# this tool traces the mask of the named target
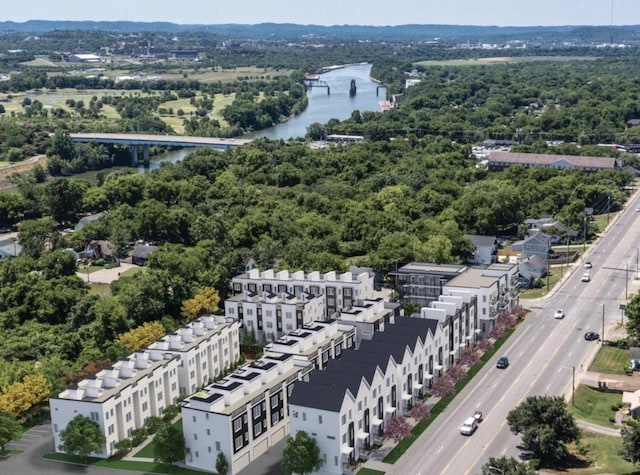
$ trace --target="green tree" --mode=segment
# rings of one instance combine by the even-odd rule
[[[61,443],[59,448],[62,452],[70,454],[77,455],[86,459],[89,455],[102,449],[106,439],[100,430],[98,424],[87,417],[83,415],[78,415],[71,420],[64,429],[60,430],[60,435]]]
[[[323,462],[320,456],[320,452],[316,440],[308,435],[305,431],[298,431],[294,437],[289,439],[284,449],[281,465],[284,472],[289,475],[293,473],[301,475],[308,474],[319,469]]]
[[[66,224],[75,222],[78,214],[82,209],[84,192],[87,187],[76,180],[65,178],[59,178],[45,185],[45,199],[51,216],[60,224]]]
[[[620,455],[626,460],[634,464],[640,464],[640,421],[633,419],[626,420],[621,430],[622,440],[622,446],[620,450]]]
[[[228,462],[223,452],[218,452],[215,465],[216,471],[218,475],[226,475],[228,471],[229,465],[228,467]]]
[[[0,449],[4,452],[6,444],[21,437],[23,432],[22,426],[16,419],[15,415],[4,412],[0,412]]]
[[[159,462],[171,464],[184,459],[185,455],[185,440],[182,430],[169,423],[163,423],[156,433],[154,440],[154,460]]]
[[[624,312],[627,319],[626,325],[629,336],[637,338],[640,337],[640,292],[635,294],[634,294],[630,300],[627,304]]]
[[[516,434],[522,434],[523,447],[529,451],[544,464],[550,465],[559,462],[567,456],[568,452],[565,444],[578,440],[580,433],[574,418],[567,410],[566,403],[562,397],[556,396],[531,396],[508,414],[507,421],[512,432]]]
[[[62,244],[62,238],[57,229],[55,221],[49,217],[36,220],[31,220],[23,222],[19,227],[18,242],[22,247],[22,251],[26,256],[37,258],[45,251],[45,248],[54,249],[58,247]]]
[[[516,458],[503,456],[498,458],[492,457],[482,466],[482,475],[494,475],[501,473],[504,475],[535,475],[536,471],[525,463],[519,462]]]

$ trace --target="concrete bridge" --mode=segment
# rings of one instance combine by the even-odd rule
[[[74,133],[69,134],[72,141],[77,142],[94,142],[106,144],[129,145],[132,155],[132,165],[137,167],[138,161],[138,155],[139,147],[142,146],[143,150],[143,158],[145,166],[149,164],[149,147],[152,145],[161,146],[184,147],[207,147],[227,151],[251,142],[250,139],[202,137],[140,134],[111,133]]]

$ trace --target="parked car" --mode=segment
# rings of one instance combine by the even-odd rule
[[[557,319],[563,319],[565,316],[565,314],[563,310],[561,309],[557,309],[554,315],[554,318]]]
[[[586,332],[584,336],[584,339],[588,341],[599,340],[600,338],[599,334],[595,332],[589,331],[590,332]]]
[[[582,276],[581,281],[584,282],[589,282],[590,280],[590,274],[588,273],[584,273]]]
[[[9,233],[11,232],[11,228],[9,227],[0,227],[0,233]]]
[[[592,263],[590,261],[586,261],[588,262],[585,262],[584,267],[587,269],[591,269],[592,267]]]
[[[460,428],[460,433],[463,435],[472,435],[476,430],[478,426],[478,421],[475,417],[471,416],[473,417],[468,417],[463,423]]]
[[[508,367],[509,365],[509,361],[507,357],[505,356],[503,356],[498,359],[496,366],[499,369],[504,369]]]

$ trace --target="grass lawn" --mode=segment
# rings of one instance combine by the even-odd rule
[[[588,369],[590,371],[604,373],[624,375],[625,371],[629,364],[629,349],[621,349],[614,346],[610,346],[604,345],[599,351],[591,365]]]
[[[567,410],[577,418],[598,424],[604,426],[615,428],[615,424],[609,420],[616,414],[611,408],[622,402],[622,395],[618,393],[601,392],[580,384],[576,389],[575,394],[575,405],[569,404]]]
[[[135,447],[132,453],[135,457],[154,458],[154,453],[155,441],[153,438],[149,443],[140,449],[139,451],[135,452]],[[182,432],[182,420],[181,418],[173,424]]]
[[[138,273],[142,273],[147,271],[147,267],[141,267],[139,268],[131,268],[121,273],[120,272],[120,277],[129,277],[134,275]]]
[[[118,459],[104,459],[90,458],[87,460],[81,457],[58,453],[51,453],[43,455],[45,459],[63,461],[76,464],[103,467],[118,470],[126,470],[150,473],[154,473],[174,475],[200,475],[212,472],[206,472],[170,465],[158,463],[126,461]]]
[[[363,468],[357,472],[357,475],[383,475],[386,473],[385,472],[368,468]]]
[[[573,467],[567,467],[560,470],[555,470],[545,469],[545,473],[561,474],[566,475],[593,475],[600,474],[623,475],[630,475],[639,473],[634,465],[622,459],[618,454],[621,445],[622,439],[619,437],[608,436],[584,431],[581,440],[581,445],[589,451],[586,456],[587,462],[581,465],[577,464]],[[571,451],[575,453],[577,449],[575,445],[569,447]],[[580,457],[583,461],[586,457]]]
[[[519,63],[535,61],[563,61],[586,60],[592,60],[596,58],[590,57],[552,56],[527,56],[525,57],[502,57],[480,58],[445,60],[434,60],[420,61],[415,63],[416,65],[429,66],[461,66],[484,65],[502,64],[509,63]]]
[[[23,453],[23,451],[19,450],[0,450],[0,457],[4,457],[12,455],[15,455]]]
[[[91,283],[90,286],[88,294],[91,295],[104,296],[110,293],[110,284],[98,283]]]
[[[547,294],[547,281],[548,285],[549,291],[553,289],[555,285],[560,281],[561,275],[560,268],[551,268],[548,280],[547,278],[543,278],[544,284],[542,288],[523,289],[519,296],[523,299],[533,299],[542,297]]]

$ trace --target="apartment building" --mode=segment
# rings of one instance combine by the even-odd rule
[[[370,340],[363,340],[359,350],[345,353],[341,359],[330,364],[326,370],[312,372],[308,382],[296,382],[289,403],[291,436],[302,429],[316,439],[323,462],[319,474],[342,474],[345,470],[354,472],[358,460],[366,455],[372,445],[381,435],[387,420],[395,414],[406,414],[447,365],[448,338],[445,334],[447,328],[441,326],[437,320],[416,318],[401,318],[387,325]]]
[[[269,292],[277,294],[284,292],[291,294],[299,298],[305,293],[315,296],[322,296],[324,301],[325,315],[331,319],[342,308],[351,306],[355,300],[374,299],[374,273],[369,269],[352,267],[348,272],[340,274],[334,272],[320,273],[316,271],[308,273],[303,271],[291,272],[287,270],[276,272],[272,269],[263,271],[253,269],[247,273],[236,276],[232,280],[232,295],[239,295],[247,291],[253,293]]]
[[[149,416],[161,416],[165,407],[176,403],[179,395],[178,384],[178,368],[181,361],[177,355],[155,350],[147,350],[131,354],[127,359],[116,362],[113,366],[103,369],[93,377],[82,380],[74,387],[67,388],[56,397],[49,400],[55,451],[59,451],[61,442],[60,433],[75,416],[83,415],[97,423],[106,440],[102,448],[90,455],[101,458],[107,458],[114,455],[116,442],[131,436],[133,430],[142,427]]]
[[[424,307],[428,306],[430,302],[435,301],[442,295],[444,286],[452,279],[464,273],[468,268],[467,266],[454,264],[437,264],[418,262],[412,262],[403,266],[396,271],[389,274],[394,278],[400,297],[401,304],[414,304]]]
[[[462,296],[466,294],[470,294],[476,297],[480,335],[485,336],[490,332],[494,325],[499,312],[512,310],[518,303],[518,281],[516,264],[499,264],[495,263],[485,268],[472,268],[447,283],[443,289],[443,294],[451,296]]]
[[[229,464],[229,473],[236,474],[289,434],[287,403],[295,382],[307,377],[313,367],[308,363],[302,363],[290,354],[267,353],[263,358],[249,364],[182,401],[182,420],[187,452],[185,462],[187,466],[208,471],[213,470],[218,452],[222,452]]]
[[[438,300],[430,303],[428,307],[422,307],[419,314],[414,316],[436,320],[443,329],[443,335],[447,337],[446,358],[450,367],[460,358],[460,353],[466,346],[475,345],[480,332],[477,305],[477,298],[472,292],[458,292],[457,295],[441,295]]]
[[[246,331],[252,332],[257,340],[273,341],[280,336],[317,320],[325,320],[324,301],[323,296],[310,294],[304,290],[297,295],[284,291],[277,292],[267,291],[254,292],[246,290],[241,293],[233,296],[225,301],[225,314],[242,322]]]
[[[222,316],[206,315],[198,318],[173,333],[166,335],[149,346],[148,350],[155,350],[177,355],[180,361],[178,372],[179,393],[182,395],[191,394],[211,381],[235,364],[240,359],[239,338],[240,322],[231,318]]]

